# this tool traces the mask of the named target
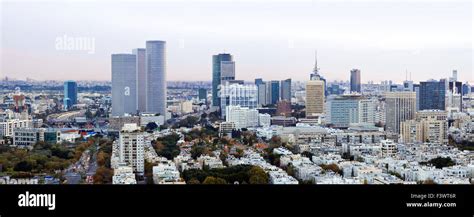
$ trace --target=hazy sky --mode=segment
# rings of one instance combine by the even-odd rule
[[[22,79],[26,78],[41,79],[110,80],[111,53],[130,53],[133,48],[144,47],[146,40],[167,40],[167,80],[211,80],[211,69],[212,55],[221,52],[231,52],[236,62],[236,79],[249,80],[260,77],[266,80],[291,78],[295,80],[307,80],[314,64],[314,50],[318,49],[318,62],[323,76],[328,80],[348,80],[351,68],[360,68],[363,82],[386,80],[403,81],[407,70],[412,73],[412,79],[416,81],[449,77],[453,69],[457,69],[461,80],[474,82],[473,61],[473,6],[471,1],[429,1],[425,0],[401,1],[390,0],[380,1],[290,1],[240,0],[156,1],[98,1],[91,0],[77,1],[23,1],[1,0],[1,32],[0,75]],[[65,36],[72,40],[83,37],[94,41],[94,53],[83,50],[62,50],[57,48],[57,40]]]

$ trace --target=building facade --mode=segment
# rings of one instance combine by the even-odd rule
[[[146,74],[147,72],[146,81],[146,112],[158,113],[166,116],[167,102],[167,95],[166,72],[166,41],[146,41]]]
[[[136,48],[138,49],[133,49],[132,54],[136,55],[136,94],[137,107],[136,109],[140,112],[146,112],[146,83],[147,79],[146,66],[146,49],[142,48]]]
[[[78,94],[77,87],[77,83],[74,81],[65,81],[64,84],[64,99],[63,101],[65,110],[66,110],[70,109],[73,105],[77,104],[77,92]]]
[[[136,59],[136,55],[130,54],[112,54],[112,116],[122,116],[126,114],[135,114],[137,111],[137,86]]]
[[[385,95],[386,127],[386,131],[394,133],[400,133],[400,123],[405,121],[410,120],[415,118],[416,108],[416,92],[386,92]]]
[[[361,93],[361,73],[359,69],[353,69],[349,72],[351,73],[350,80],[350,91],[352,92],[356,92]]]
[[[309,118],[314,118],[322,116],[324,113],[325,91],[324,82],[321,80],[311,80],[306,83],[306,117]]]
[[[221,77],[222,79],[221,70],[221,62],[224,61],[233,61],[233,58],[231,54],[222,53],[224,54],[213,55],[212,78],[212,105],[215,106],[220,106],[220,102],[218,94],[220,85],[221,85]]]

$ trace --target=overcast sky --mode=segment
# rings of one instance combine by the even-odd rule
[[[96,1],[92,0],[78,1],[23,1],[1,0],[1,50],[0,75],[21,79],[90,80],[111,80],[111,53],[130,53],[133,48],[144,47],[146,40],[167,40],[167,80],[211,80],[212,55],[222,52],[233,54],[236,64],[236,78],[246,80],[261,77],[265,80],[279,80],[289,78],[296,80],[308,80],[314,64],[314,51],[318,49],[318,62],[322,75],[328,80],[348,80],[352,68],[360,68],[362,82],[387,80],[404,81],[406,69],[412,74],[412,79],[416,81],[449,77],[453,69],[457,69],[460,80],[474,82],[473,61],[473,6],[471,1],[427,1],[423,0],[403,1],[327,1],[290,1],[240,0],[156,1]],[[59,38],[71,39],[83,37],[94,41],[94,52],[81,49],[61,50],[57,45]]]

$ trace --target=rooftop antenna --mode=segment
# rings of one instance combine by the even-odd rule
[[[316,75],[317,74],[319,70],[318,66],[317,65],[317,50],[315,50],[315,65],[313,71]]]
[[[406,79],[404,80],[408,81],[408,73],[406,68]]]

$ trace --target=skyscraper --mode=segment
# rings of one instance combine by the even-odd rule
[[[136,82],[137,94],[137,110],[141,112],[146,112],[146,83],[147,79],[146,66],[146,49],[142,48],[136,48],[138,49],[133,49],[132,53],[137,56],[136,57],[136,78],[137,84]]]
[[[261,81],[263,82],[259,83],[256,83],[258,92],[258,105],[263,106],[263,105],[267,105],[269,100],[267,100],[267,87],[266,82]]]
[[[224,54],[213,55],[213,70],[212,74],[213,78],[212,83],[212,105],[215,106],[220,106],[220,102],[218,94],[219,89],[219,85],[221,85],[222,78],[221,73],[221,69],[222,67],[221,62],[224,61],[233,61],[233,59],[232,55],[223,53]]]
[[[430,81],[420,82],[419,93],[419,110],[429,110],[433,109],[440,110],[445,110],[445,106],[446,86],[445,81],[436,81],[432,80]]]
[[[146,91],[147,95],[146,100],[146,108],[147,112],[158,113],[162,115],[166,116],[167,103],[166,98],[167,100],[166,68],[166,41],[146,41],[146,74],[147,72],[146,81]]]
[[[132,114],[136,113],[137,107],[137,91],[136,60],[137,60],[136,55],[132,54],[112,54],[112,116],[122,116],[127,113]]]
[[[315,118],[319,117],[324,114],[324,110],[325,90],[324,81],[320,80],[311,80],[306,83],[306,117],[309,118]]]
[[[285,100],[291,102],[291,79],[289,78],[290,79],[283,80],[280,82],[280,86],[281,94],[280,93],[281,100]]]
[[[356,92],[361,93],[361,73],[359,69],[353,69],[349,72],[351,73],[350,82],[350,91],[352,92]]]
[[[416,92],[385,92],[386,112],[386,131],[396,133],[400,133],[400,123],[405,121],[410,120],[415,118],[416,108]]]
[[[225,82],[223,81],[235,80],[235,62],[233,61],[221,61],[221,83]]]
[[[207,89],[203,88],[199,88],[198,90],[198,94],[199,100],[205,100],[203,101],[207,103]]]
[[[77,104],[77,83],[74,81],[69,80],[64,82],[64,107],[66,110],[71,108],[73,105]]]
[[[271,99],[270,103],[272,104],[276,104],[280,99],[280,86],[279,81],[274,80],[269,82],[270,84],[270,91],[269,93],[271,97],[270,99]]]

